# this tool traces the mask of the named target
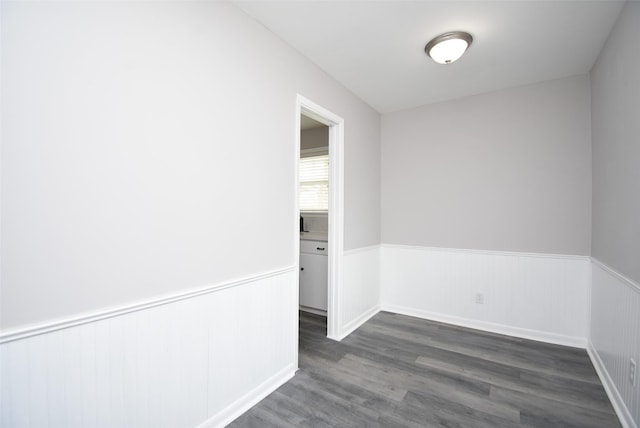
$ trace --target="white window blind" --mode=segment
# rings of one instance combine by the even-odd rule
[[[301,158],[299,164],[300,172],[299,170],[300,184],[299,190],[300,198],[300,211],[328,211],[328,204],[329,188],[328,184],[329,170],[329,162],[328,155],[321,155]]]

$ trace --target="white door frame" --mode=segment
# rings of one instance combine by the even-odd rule
[[[328,227],[328,278],[327,337],[334,340],[340,340],[341,334],[342,278],[342,265],[344,242],[344,119],[299,94],[296,98],[295,190],[295,218],[296,266],[299,273],[299,227],[298,220],[300,215],[299,204],[299,169],[300,147],[300,115],[303,114],[329,127],[329,204]],[[299,306],[299,295],[295,303]]]

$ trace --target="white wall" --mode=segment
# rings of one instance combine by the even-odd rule
[[[625,427],[640,427],[640,373],[636,373],[635,385],[630,382],[630,361],[632,357],[636,363],[636,371],[640,360],[640,285],[595,259],[593,264],[590,321],[590,335],[588,348],[602,381],[617,412]]]
[[[215,2],[2,2],[2,255],[1,278],[2,426],[58,426],[79,421],[81,426],[107,421],[114,425],[189,426],[209,420],[211,426],[225,422],[291,376],[297,365],[295,245],[298,221],[295,217],[296,94],[305,96],[345,119],[345,250],[379,244],[380,115],[232,4]],[[378,302],[378,285],[345,282],[341,331],[352,325],[361,301]]]
[[[588,318],[590,236],[591,170],[589,99],[589,81],[587,75],[568,78],[484,94],[385,115],[382,121],[382,199],[381,308],[388,310],[528,338],[575,346],[586,346]],[[483,303],[476,303],[477,294],[482,294]]]
[[[380,190],[381,180],[381,156],[380,145],[381,137],[379,116],[374,120],[368,117],[368,111],[364,110],[352,118],[352,122],[364,123],[362,127],[355,127],[345,121],[345,143],[344,147],[346,162],[344,170],[345,178],[344,200],[345,212],[345,242],[344,246],[346,251],[377,245],[381,242],[381,194]]]
[[[379,115],[300,55],[232,5],[215,2],[158,2],[30,3],[3,3],[2,24],[2,123],[2,325],[5,329],[75,314],[294,265],[294,191],[295,97],[298,92],[346,119],[345,149],[345,249],[353,249],[379,243]],[[255,210],[267,207],[257,218]]]
[[[381,305],[384,310],[515,336],[572,346],[586,347],[587,340],[590,264],[588,257],[435,248],[404,246],[384,244],[382,250],[381,282],[382,286]],[[478,294],[482,294],[482,303],[475,301]]]
[[[640,37],[640,3],[630,0],[623,10],[591,73],[593,140],[593,256],[640,283],[640,164],[640,145],[638,141],[640,134],[640,103],[640,52],[635,41]]]
[[[590,337],[590,350],[621,418],[627,427],[640,426],[640,373],[636,374],[635,386],[631,385],[629,374],[631,357],[640,365],[640,145],[638,141],[640,133],[640,52],[635,41],[640,37],[640,3],[630,0],[625,6],[591,73],[593,145],[593,296],[591,302]]]
[[[589,78],[581,76],[502,91],[385,115],[381,123],[378,114],[234,6],[221,3],[134,2],[102,3],[6,3],[2,3],[2,149],[1,326],[9,339],[2,344],[2,425],[17,426],[42,420],[52,425],[90,413],[156,427],[154,409],[161,409],[161,422],[183,424],[224,420],[289,376],[295,365],[295,329],[286,308],[295,308],[297,288],[288,273],[264,284],[265,274],[289,270],[295,263],[294,189],[295,97],[298,92],[345,119],[345,269],[341,333],[346,334],[382,307],[562,343],[576,343],[585,338],[585,259],[561,256],[590,254],[591,171]],[[636,154],[638,81],[638,52],[624,36],[637,34],[638,4],[630,1],[593,72],[594,196],[594,255],[637,281],[638,240],[638,218]],[[637,302],[600,277],[594,280],[590,336],[593,350],[637,424],[637,391],[624,385],[625,363],[631,355],[639,362],[637,342],[606,342],[638,320]],[[71,368],[94,365],[104,372],[106,385],[89,392]],[[238,284],[226,294],[225,289],[173,303],[170,298],[206,285]],[[62,329],[18,338],[10,333],[30,330],[32,322],[44,327],[63,318]],[[268,363],[235,356],[264,342]],[[250,340],[256,322],[272,315],[273,305],[282,304],[283,318],[274,317]],[[173,392],[189,390],[188,402],[171,406]],[[234,350],[217,360],[201,359],[222,348]],[[628,309],[629,316],[613,317],[622,303]],[[477,291],[485,295],[484,307],[473,303]],[[162,296],[169,300],[159,306],[144,306]],[[123,357],[134,357],[136,367],[124,366]],[[248,366],[256,370],[238,383]],[[157,384],[155,391],[135,389]],[[256,217],[256,207],[269,206]],[[203,381],[212,388],[204,394]]]
[[[344,289],[342,299],[347,303],[342,306],[341,321],[342,329],[340,333],[340,337],[345,337],[356,329],[380,310],[381,297],[380,268],[382,262],[380,245],[375,245],[345,252],[344,265],[344,280],[349,286]]]
[[[583,255],[590,255],[591,157],[590,141],[589,82],[587,76],[579,76],[484,94],[384,115],[382,123],[382,243],[436,247]]]
[[[152,307],[134,308],[119,314],[5,342],[0,347],[0,372],[1,380],[0,425],[4,427],[87,427],[94,426],[117,427],[194,427],[208,420],[211,426],[222,426],[293,375],[296,369],[297,341],[291,339],[297,332],[296,269],[270,273],[248,281],[218,284],[194,296],[177,296]]]

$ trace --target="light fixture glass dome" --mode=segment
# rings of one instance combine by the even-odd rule
[[[425,52],[435,61],[441,64],[449,64],[459,59],[470,45],[472,41],[472,37],[469,33],[463,32],[450,32],[438,36],[431,40],[425,47]]]

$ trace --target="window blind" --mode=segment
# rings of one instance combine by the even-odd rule
[[[300,211],[328,211],[328,206],[329,188],[328,184],[329,170],[329,162],[328,155],[300,158],[299,169],[300,185],[299,189],[300,203]]]

